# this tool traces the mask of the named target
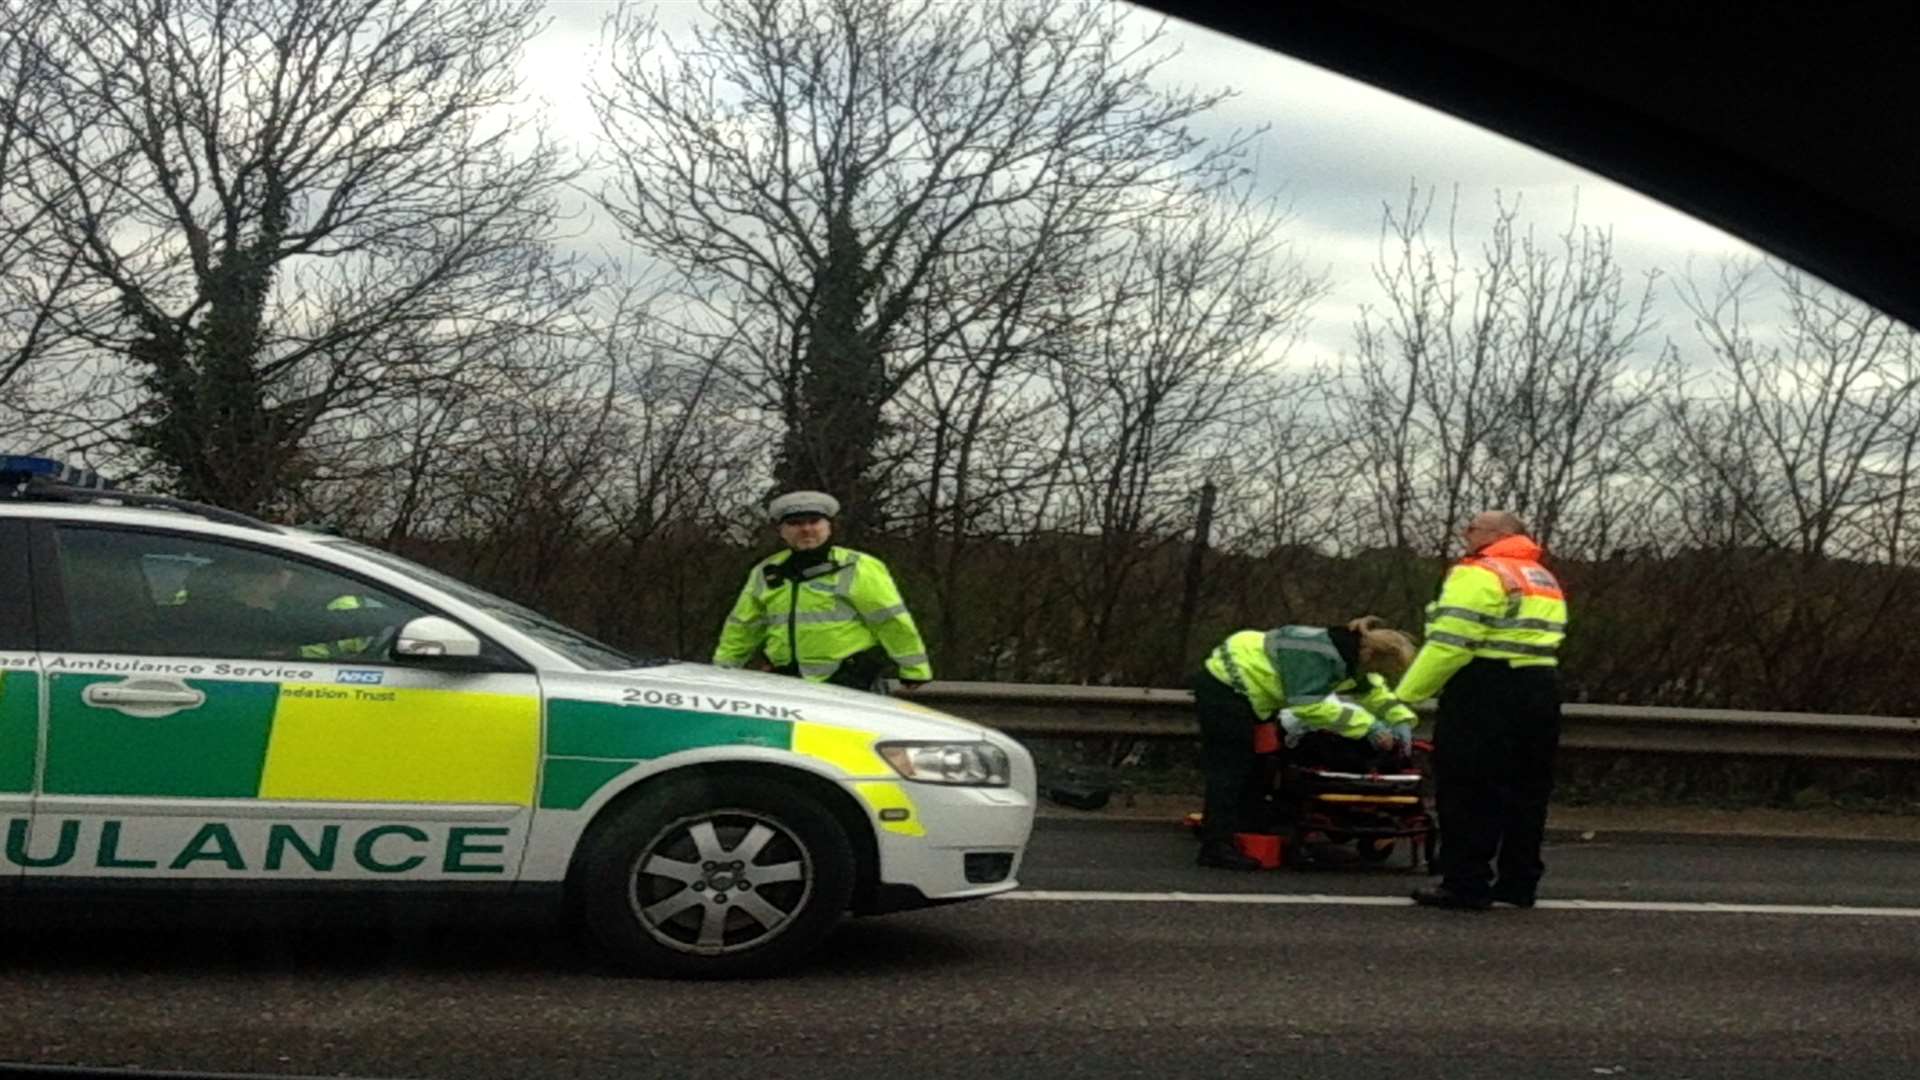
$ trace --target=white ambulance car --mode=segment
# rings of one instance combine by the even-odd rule
[[[838,918],[988,896],[1013,888],[1035,811],[1033,760],[1008,736],[910,702],[763,674],[625,655],[525,608],[370,546],[177,500],[106,490],[94,477],[43,458],[0,458],[0,892],[62,897],[221,896],[479,895],[547,902],[578,917],[608,954],[639,971],[679,975],[732,975],[780,969],[818,945]]]

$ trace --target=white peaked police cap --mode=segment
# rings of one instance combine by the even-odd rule
[[[775,523],[791,517],[817,515],[830,518],[838,514],[841,506],[834,497],[823,492],[802,490],[783,494],[770,501],[768,508]]]

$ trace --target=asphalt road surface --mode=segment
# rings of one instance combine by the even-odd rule
[[[1331,1077],[1913,1077],[1920,1067],[1920,848],[1826,843],[1558,844],[1549,851],[1548,908],[1471,914],[1414,909],[1401,901],[1418,876],[1370,869],[1235,875],[1191,867],[1192,840],[1173,828],[1043,821],[1023,879],[1025,896],[845,924],[817,964],[783,980],[685,985],[610,976],[565,935],[532,930],[330,934],[314,943],[274,934],[157,928],[108,934],[9,929],[0,951],[0,1061],[375,1077],[986,1077],[992,1080],[1186,1076]]]

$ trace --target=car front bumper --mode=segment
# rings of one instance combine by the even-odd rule
[[[903,782],[901,787],[913,804],[913,828],[874,820],[878,862],[876,907],[886,910],[986,897],[1016,888],[1022,859],[1031,836],[1036,806],[1033,766],[1025,751],[1015,747],[1013,784],[1005,788],[983,788]]]

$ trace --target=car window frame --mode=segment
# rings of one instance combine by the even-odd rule
[[[29,524],[29,550],[32,561],[35,605],[39,613],[37,641],[40,652],[89,652],[75,641],[69,613],[65,571],[59,557],[58,530],[74,528],[165,537],[239,549],[258,555],[282,559],[341,577],[375,591],[398,597],[427,615],[449,619],[481,641],[481,657],[415,660],[357,658],[344,663],[329,659],[323,662],[338,666],[395,668],[468,674],[537,674],[537,667],[502,642],[473,625],[470,620],[414,592],[374,578],[355,569],[281,547],[252,543],[237,537],[144,524],[98,521],[76,518],[33,519]]]
[[[23,519],[0,519],[0,650],[12,652],[35,652],[39,646],[38,620],[33,590],[32,557],[28,540],[28,522]]]

